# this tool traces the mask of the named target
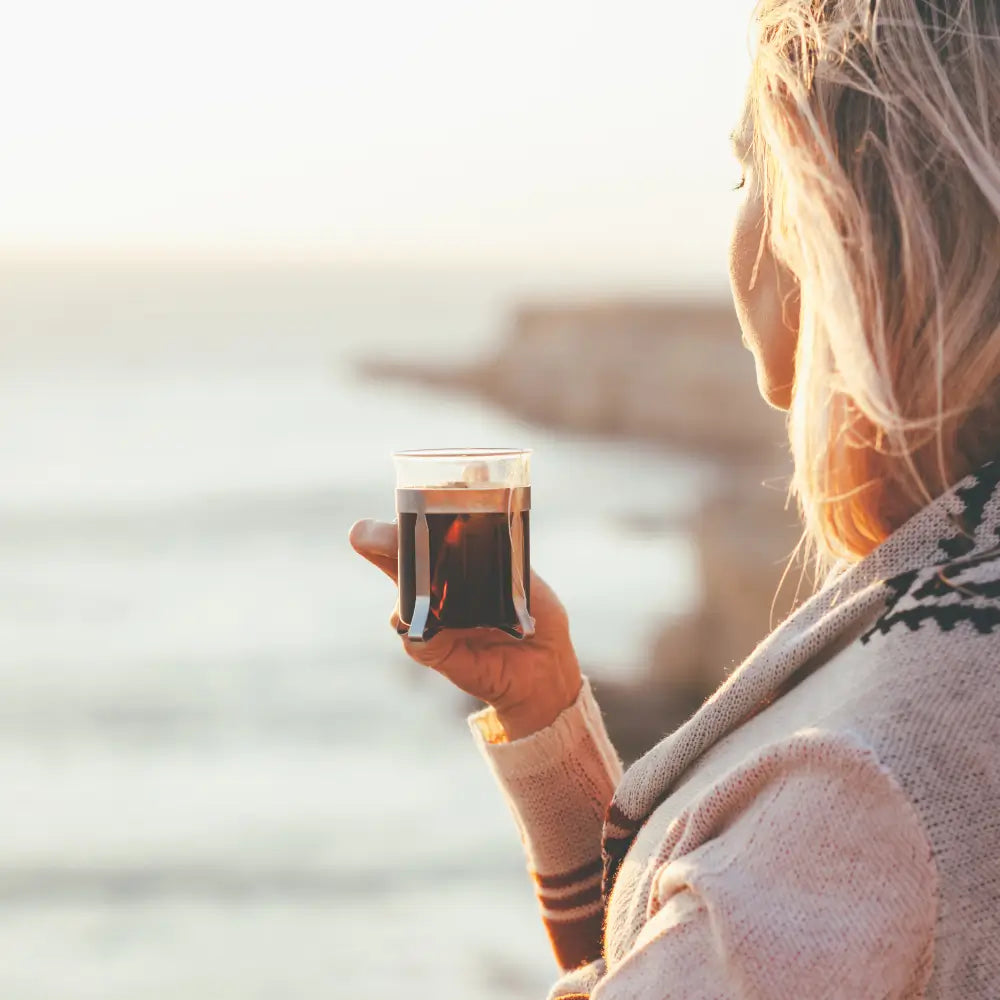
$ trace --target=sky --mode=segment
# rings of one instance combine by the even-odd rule
[[[721,267],[738,171],[727,148],[747,73],[750,0],[618,0],[419,0],[240,2],[174,0],[169,5],[116,0],[53,0],[8,10],[0,43],[0,248],[144,248],[191,250],[291,251],[334,259],[541,262],[555,258],[584,266],[650,269],[672,264],[695,271]]]

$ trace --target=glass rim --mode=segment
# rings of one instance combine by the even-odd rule
[[[422,449],[395,451],[392,456],[395,459],[455,460],[465,458],[509,458],[527,456],[532,454],[532,449],[516,448],[449,448],[445,449]]]

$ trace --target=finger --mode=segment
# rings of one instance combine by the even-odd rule
[[[351,529],[349,537],[350,544],[361,555],[395,581],[398,569],[397,558],[397,527],[393,524],[366,519],[356,522]]]
[[[422,666],[434,668],[453,651],[458,641],[458,637],[453,634],[440,633],[427,640],[411,640],[405,630],[400,635],[402,647],[408,657]]]
[[[410,658],[420,664],[448,674],[448,668],[456,666],[455,657],[460,656],[467,658],[493,653],[503,647],[515,650],[521,645],[521,641],[499,630],[476,628],[464,629],[446,629],[425,641],[412,641],[405,632],[401,636],[403,649]]]

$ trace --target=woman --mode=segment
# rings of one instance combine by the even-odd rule
[[[582,680],[559,601],[539,580],[531,584],[538,637],[524,645],[492,633],[446,633],[407,652],[491,706],[471,719],[474,732],[516,815],[554,950],[564,973],[551,996],[608,1000],[678,998],[994,998],[1000,996],[1000,307],[1000,4],[984,0],[764,0],[755,13],[756,45],[743,122],[734,137],[744,172],[730,255],[734,300],[765,398],[788,412],[794,481],[807,540],[827,578],[820,590],[761,644],[694,717],[622,775],[586,680]],[[351,536],[357,550],[392,576],[396,564],[394,527],[361,521]]]

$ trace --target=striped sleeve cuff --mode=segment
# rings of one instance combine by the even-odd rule
[[[623,769],[610,742],[588,681],[584,679],[578,698],[548,728],[513,742],[498,742],[504,734],[493,710],[487,708],[468,719],[475,739],[499,783],[518,825],[548,931],[562,968],[572,968],[599,955],[601,932],[601,834],[604,816]]]

